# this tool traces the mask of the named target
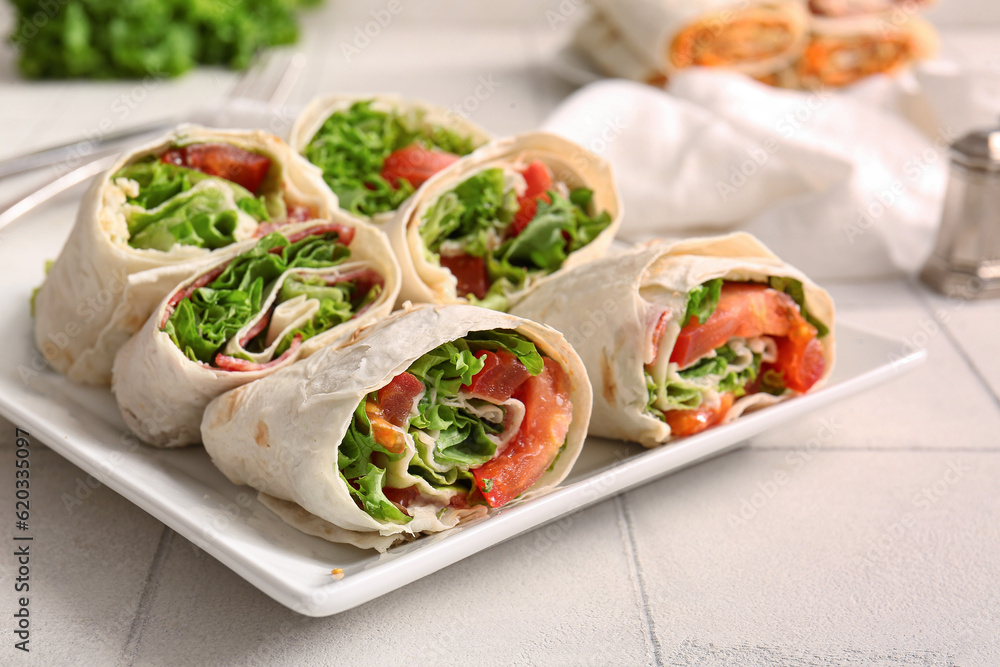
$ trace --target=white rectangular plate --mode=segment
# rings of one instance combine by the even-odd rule
[[[626,490],[734,448],[756,434],[892,378],[924,359],[923,352],[902,355],[900,342],[842,326],[837,327],[838,359],[835,375],[823,390],[763,410],[667,447],[647,451],[635,445],[591,438],[565,485],[544,497],[504,509],[483,520],[397,547],[382,555],[300,534],[258,503],[251,488],[235,486],[216,470],[201,447],[166,452],[141,445],[125,428],[109,389],[81,387],[46,369],[43,356],[34,348],[29,302],[32,289],[42,282],[44,260],[55,258],[72,225],[79,192],[57,197],[0,231],[0,271],[4,276],[0,299],[0,413],[203,549],[277,601],[302,614],[321,617],[344,611],[402,586],[479,551]],[[331,576],[332,568],[342,568],[344,577],[338,581]]]

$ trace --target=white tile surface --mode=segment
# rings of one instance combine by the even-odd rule
[[[83,473],[41,446],[34,449],[38,588],[31,660],[38,664],[396,664],[784,664],[999,665],[1000,543],[996,478],[1000,475],[1000,356],[996,348],[1000,305],[948,303],[903,280],[830,285],[844,320],[904,337],[930,351],[929,363],[900,381],[753,440],[750,448],[686,471],[494,548],[351,612],[327,619],[302,618],[278,605],[114,493],[100,487],[70,514],[61,494],[74,494]],[[412,2],[349,64],[339,46],[388,2],[328,2],[307,16],[302,49],[310,59],[289,104],[302,104],[318,92],[392,90],[449,106],[462,105],[486,76],[501,84],[468,114],[497,134],[534,128],[571,89],[548,70],[548,59],[566,37],[564,24],[551,27],[546,13],[579,3],[553,0]],[[122,118],[137,83],[25,83],[16,78],[11,48],[3,42],[0,55],[0,158],[91,133],[107,118],[118,129],[223,98],[238,75],[210,68],[148,88]],[[970,26],[946,39],[947,55],[979,64],[997,63],[986,47],[996,41],[994,29],[977,23],[996,14],[996,2],[941,0],[933,14],[939,22]],[[0,203],[47,175],[0,181]],[[10,480],[11,437],[0,438],[0,479]],[[954,485],[946,482],[950,463],[967,467]],[[0,480],[0,505],[10,507],[12,487]],[[9,619],[14,596],[2,595],[0,613]],[[0,30],[10,22],[9,4],[0,4]],[[11,560],[0,559],[2,580],[10,581]],[[0,644],[0,664],[11,663],[11,647]],[[930,320],[942,324],[935,334],[925,333]],[[0,418],[0,434],[13,432]]]
[[[433,665],[458,664],[635,664],[651,663],[650,642],[644,635],[637,586],[630,576],[630,554],[623,542],[623,527],[617,502],[612,500],[489,550],[356,609],[325,619],[307,619],[279,606],[176,534],[156,581],[135,655],[142,664],[174,664],[176,646],[190,646],[193,661],[214,664],[325,664],[335,657],[349,656],[352,665],[407,664]]]
[[[25,657],[6,640],[0,647],[0,664],[12,664],[14,656],[28,658],[28,664],[49,665],[78,664],[81,655],[87,655],[92,664],[116,664],[132,628],[147,575],[165,527],[32,438],[30,449],[30,508],[29,531],[14,531],[14,426],[0,417],[0,454],[4,483],[0,485],[0,503],[10,521],[4,529],[4,551],[12,553],[20,545],[29,544],[29,591],[15,594],[13,587],[16,564],[9,553],[0,562],[0,574],[6,595],[0,596],[0,617],[12,619],[19,596],[28,594],[31,623],[30,653]],[[33,541],[13,542],[13,533],[33,536]],[[4,639],[10,639],[13,622],[4,622]]]
[[[1000,642],[995,631],[1000,601],[995,584],[1000,565],[993,552],[1000,537],[1000,503],[995,492],[1000,459],[996,453],[929,453],[901,456],[892,453],[852,452],[819,453],[810,463],[790,464],[787,454],[744,450],[652,484],[626,496],[627,513],[633,522],[640,564],[661,664],[962,664],[995,665],[1000,658]]]

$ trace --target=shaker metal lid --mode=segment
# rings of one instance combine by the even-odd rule
[[[953,160],[958,163],[970,168],[994,171],[1000,171],[1000,127],[986,130],[974,131],[967,134],[952,145],[952,152]]]

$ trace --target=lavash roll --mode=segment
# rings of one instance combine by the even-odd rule
[[[590,0],[599,15],[597,20],[603,21],[621,37],[622,45],[613,48],[622,52],[617,58],[605,57],[598,53],[599,43],[592,47],[578,39],[576,43],[607,69],[616,68],[615,60],[620,60],[625,71],[613,73],[618,76],[627,75],[639,63],[667,77],[679,70],[692,65],[714,65],[706,62],[692,62],[683,51],[683,41],[695,34],[700,42],[708,33],[714,36],[722,34],[737,20],[746,20],[777,23],[787,32],[787,38],[772,54],[725,64],[730,68],[754,77],[766,77],[787,67],[795,61],[804,46],[808,30],[808,14],[801,0],[626,0]],[[647,73],[642,79],[648,80],[651,74]],[[632,58],[623,57],[627,51]]]
[[[424,128],[439,126],[463,136],[471,137],[479,146],[493,139],[491,134],[459,112],[420,100],[392,94],[335,94],[313,98],[296,119],[289,136],[289,143],[297,153],[303,153],[314,137],[330,116],[337,112],[346,111],[357,102],[373,100],[372,109],[383,112],[397,111],[406,114],[412,113],[420,116]],[[379,224],[391,220],[396,212],[388,211],[372,216],[369,221]]]
[[[324,183],[318,169],[298,155],[280,139],[263,131],[216,130],[184,125],[152,143],[122,156],[109,170],[95,180],[81,201],[74,227],[35,299],[35,342],[52,368],[77,382],[96,385],[109,385],[114,355],[130,336],[138,331],[168,290],[201,264],[235,254],[233,246],[212,250],[176,244],[169,252],[128,246],[128,228],[121,210],[126,194],[110,178],[125,166],[151,155],[159,155],[176,144],[225,143],[268,156],[272,161],[268,178],[274,176],[290,200],[309,207],[321,218],[337,210],[337,199]]]
[[[741,281],[765,282],[771,276],[795,278],[803,283],[807,309],[832,331],[821,339],[826,366],[820,383],[832,373],[834,358],[834,305],[829,295],[798,270],[779,259],[757,239],[743,232],[723,236],[698,238],[675,242],[656,241],[608,256],[542,285],[513,308],[514,314],[550,325],[561,331],[581,355],[596,392],[590,430],[593,435],[638,442],[649,448],[671,441],[670,426],[647,411],[648,391],[643,372],[650,328],[665,309],[671,315],[658,353],[669,355],[680,332],[688,291],[714,278]],[[748,409],[763,407],[785,399],[761,392],[738,398],[724,419],[730,422]]]
[[[579,356],[556,330],[511,315],[465,305],[421,306],[397,313],[368,330],[355,342],[343,348],[326,348],[303,361],[270,376],[221,395],[207,406],[201,428],[204,445],[216,466],[235,484],[247,484],[261,492],[261,499],[290,524],[309,534],[382,551],[399,541],[453,527],[462,519],[482,515],[484,510],[445,510],[439,514],[419,511],[408,524],[378,521],[357,506],[339,472],[338,449],[357,407],[368,394],[384,386],[428,351],[475,331],[514,329],[535,343],[540,352],[556,361],[569,376],[573,412],[564,449],[551,467],[522,498],[536,497],[552,489],[567,476],[583,445],[590,414],[591,388]],[[407,452],[413,449],[413,437],[406,433]]]
[[[554,276],[603,256],[608,250],[621,223],[623,209],[620,194],[610,166],[606,161],[570,140],[548,132],[535,132],[497,140],[481,148],[438,173],[425,183],[385,227],[402,272],[402,287],[397,305],[404,302],[445,304],[450,303],[467,303],[468,299],[457,295],[457,280],[448,270],[430,261],[420,234],[420,225],[427,210],[442,196],[470,177],[485,170],[539,159],[551,169],[555,180],[564,182],[571,188],[584,187],[593,190],[594,194],[591,204],[594,214],[607,211],[611,218],[610,224],[587,245],[568,255],[561,268],[551,274],[529,279],[521,289],[507,296],[511,305],[525,294]]]
[[[875,74],[895,75],[917,61],[931,57],[939,50],[940,41],[934,26],[919,16],[890,14],[882,16],[854,16],[843,18],[813,18],[810,40],[797,65],[792,69],[797,87],[805,89],[847,86]],[[871,57],[873,48],[878,54],[878,60]]]
[[[263,300],[261,314],[270,307],[285,279],[292,275],[335,277],[371,268],[384,279],[383,289],[376,300],[357,316],[310,338],[293,350],[259,369],[238,371],[218,368],[188,358],[161,327],[172,308],[171,299],[205,276],[217,273],[235,257],[229,257],[198,269],[166,295],[138,333],[123,346],[115,358],[112,388],[122,415],[129,428],[145,442],[158,447],[179,447],[200,442],[200,425],[205,406],[214,398],[231,389],[270,375],[326,346],[336,347],[346,344],[364,327],[390,314],[399,289],[399,271],[384,233],[370,225],[338,211],[332,215],[332,222],[355,229],[349,246],[352,255],[343,263],[332,267],[315,269],[292,268],[278,278],[269,298]],[[323,230],[329,221],[314,220],[306,223],[285,226],[277,231],[289,237],[312,230]],[[256,239],[239,244],[241,253],[253,249]],[[248,330],[260,317],[259,313],[240,330]]]

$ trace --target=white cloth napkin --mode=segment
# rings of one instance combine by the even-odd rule
[[[625,213],[621,236],[631,241],[657,236],[688,236],[742,229],[757,235],[778,254],[817,278],[870,277],[917,270],[931,249],[939,220],[947,181],[947,142],[956,137],[931,138],[885,105],[901,103],[898,93],[886,94],[877,81],[852,93],[804,93],[774,89],[730,72],[693,68],[674,77],[667,92],[620,80],[603,81],[585,87],[566,100],[544,123],[545,129],[565,135],[612,162],[624,199]]]

